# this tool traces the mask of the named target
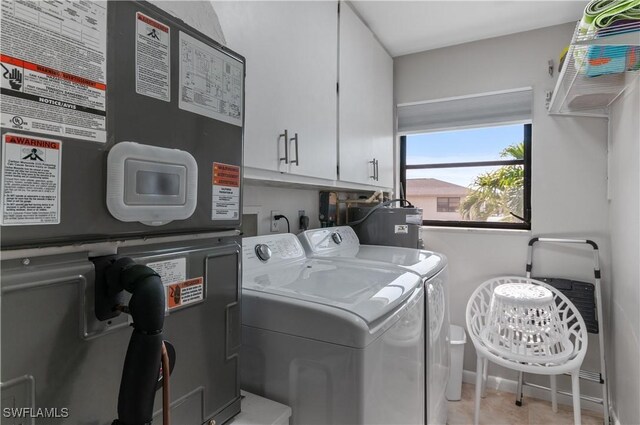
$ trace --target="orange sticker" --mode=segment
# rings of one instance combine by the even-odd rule
[[[170,310],[194,303],[204,300],[204,290],[203,277],[198,277],[184,281],[172,284],[166,286],[166,297],[168,310]]]
[[[235,187],[240,187],[240,167],[221,163],[213,162],[213,185]]]

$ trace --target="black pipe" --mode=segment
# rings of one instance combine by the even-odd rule
[[[119,425],[144,425],[151,424],[153,413],[153,407],[160,367],[162,348],[162,336],[165,308],[165,297],[164,288],[158,274],[149,267],[135,263],[131,258],[124,257],[119,259],[106,271],[109,284],[117,291],[124,289],[132,294],[128,307],[129,313],[133,320],[133,330],[125,358],[118,400],[118,419],[113,423]]]

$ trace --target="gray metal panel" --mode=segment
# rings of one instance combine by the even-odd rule
[[[94,326],[95,335],[85,338],[85,317],[91,314],[94,277],[93,263],[82,253],[32,258],[27,266],[20,260],[7,260],[2,263],[2,360],[0,381],[5,382],[30,375],[35,385],[35,407],[69,408],[69,418],[48,420],[47,424],[110,424],[117,415],[117,399],[124,358],[131,331],[128,326],[100,330]],[[175,424],[197,424],[214,418],[219,425],[240,411],[239,363],[240,317],[240,239],[232,237],[177,244],[162,244],[124,249],[117,254],[130,256],[142,263],[180,257],[187,257],[187,278],[205,276],[205,301],[171,313],[165,318],[164,335],[176,348],[177,362],[171,377],[172,419]],[[2,387],[2,398],[14,398],[16,405],[29,402],[28,387],[21,386]],[[161,409],[161,391],[156,395],[155,410]]]
[[[217,47],[244,63],[244,59],[156,7],[144,2],[118,1],[108,3],[107,78],[107,144],[62,138],[61,221],[60,225],[6,226],[2,228],[2,248],[51,244],[70,241],[120,239],[130,237],[230,229],[239,227],[241,219],[224,221],[212,221],[212,163],[217,162],[235,165],[242,165],[243,128],[182,110],[178,108],[179,64],[178,32],[182,31],[209,45]],[[128,141],[188,151],[194,156],[198,164],[198,202],[196,210],[190,219],[172,222],[164,226],[152,227],[139,223],[123,223],[112,217],[106,208],[106,160],[109,149],[117,142]],[[135,15],[138,10],[171,27],[171,103],[135,93]],[[28,132],[11,130],[15,133],[34,134]],[[2,133],[9,132],[3,128]]]

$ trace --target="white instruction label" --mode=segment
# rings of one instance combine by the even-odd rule
[[[422,219],[423,221],[422,213],[418,213],[420,214],[408,214],[407,213],[405,222],[408,224],[422,225]]]
[[[166,286],[173,283],[185,281],[187,279],[186,268],[186,258],[182,257],[169,260],[162,261],[145,264],[150,268],[154,270],[161,277],[162,283]]]
[[[238,126],[242,126],[243,94],[243,77],[244,73],[243,64],[220,51],[180,31],[179,36],[180,53],[179,108],[185,110]]]
[[[0,224],[5,225],[37,225],[60,224],[60,172],[62,143],[59,141],[6,133],[3,137],[2,150],[2,182],[0,202]]]
[[[139,12],[136,12],[136,93],[166,101],[170,101],[170,28],[163,24]]]
[[[39,133],[100,142],[106,142],[106,33],[107,3],[90,1],[76,2],[59,2],[3,0],[1,21],[2,31],[2,44],[0,53],[1,71],[0,121],[2,127]]]
[[[395,225],[395,234],[408,234],[408,225]]]
[[[240,167],[238,166],[214,162],[212,172],[212,220],[238,220],[240,212]]]

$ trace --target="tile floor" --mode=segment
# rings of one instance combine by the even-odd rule
[[[522,407],[515,406],[515,394],[487,389],[486,396],[481,402],[480,425],[556,425],[573,424],[573,411],[571,407],[559,404],[557,413],[553,413],[550,402],[529,397],[525,397]],[[475,389],[475,385],[463,383],[462,390],[462,400],[455,402],[449,402],[448,425],[467,425],[473,423]],[[603,425],[603,416],[597,412],[582,409],[582,425]]]

